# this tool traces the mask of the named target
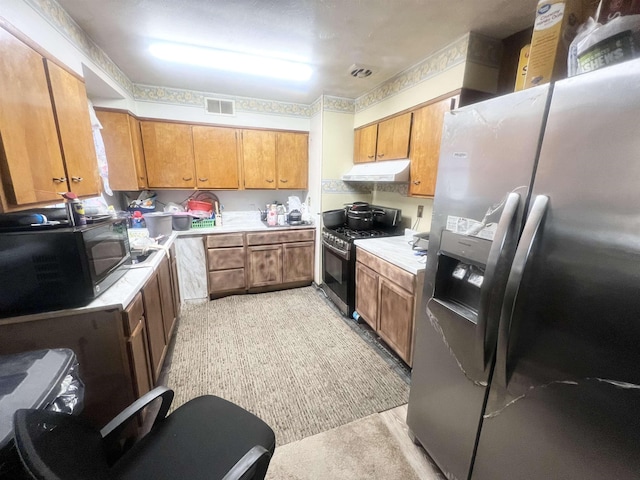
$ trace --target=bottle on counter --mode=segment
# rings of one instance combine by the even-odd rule
[[[277,208],[275,204],[271,204],[267,213],[267,222],[268,226],[276,226],[277,224]]]
[[[79,200],[76,194],[72,192],[67,192],[62,194],[63,198],[67,201],[65,203],[70,225],[75,226],[79,226],[87,224],[83,203]]]

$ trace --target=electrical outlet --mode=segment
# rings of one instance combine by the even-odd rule
[[[417,209],[417,218],[422,218],[423,214],[424,205],[419,205]]]

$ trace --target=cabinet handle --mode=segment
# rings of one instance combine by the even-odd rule
[[[185,181],[189,181],[192,180],[192,177],[183,177],[184,182]]]
[[[83,180],[83,177],[76,177],[72,176],[71,178],[73,182],[79,183],[80,182]]]
[[[422,182],[420,180],[416,180],[414,181],[413,182],[414,185],[418,185]]]
[[[271,183],[275,182],[274,181],[273,179],[266,179],[266,182]]]
[[[200,178],[199,176],[198,180],[202,182],[204,182],[208,181],[208,178]]]
[[[382,158],[383,156],[384,158],[384,153],[380,153],[379,155],[378,153],[378,157]]]
[[[145,177],[143,176],[138,177],[141,179],[139,180],[145,180]]]
[[[372,158],[374,158],[374,155],[368,155],[367,157],[371,159]]]
[[[281,179],[280,182],[285,183],[287,183],[288,180],[286,179]]]
[[[65,177],[54,177],[52,180],[56,183],[62,183],[67,181],[67,178]]]

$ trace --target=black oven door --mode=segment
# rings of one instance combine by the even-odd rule
[[[323,242],[322,256],[323,278],[324,290],[333,302],[345,315],[349,315],[349,300],[351,287],[350,282],[353,281],[351,271],[353,267],[349,252],[343,252]]]
[[[90,276],[96,288],[96,295],[109,286],[105,284],[114,272],[131,263],[128,234],[126,220],[113,219],[88,228],[82,232],[84,245]]]

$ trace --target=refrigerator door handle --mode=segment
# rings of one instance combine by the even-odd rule
[[[514,310],[523,275],[543,220],[549,203],[549,197],[542,195],[537,195],[534,201],[523,231],[508,278],[499,322],[495,373],[498,383],[506,389],[509,373],[509,338]]]
[[[500,283],[498,268],[503,262],[509,251],[509,239],[513,239],[513,232],[516,227],[515,222],[520,202],[520,195],[512,192],[507,197],[496,231],[495,237],[491,246],[485,270],[484,280],[479,303],[476,332],[477,351],[482,365],[486,366],[491,357],[491,350],[495,347],[497,324],[489,325],[488,315],[495,286]],[[507,275],[503,273],[502,278]]]

